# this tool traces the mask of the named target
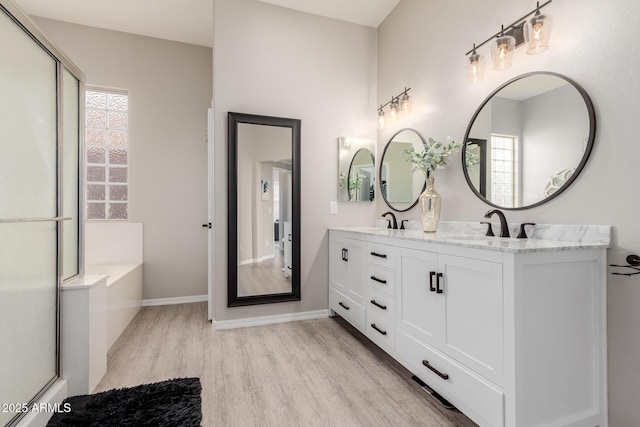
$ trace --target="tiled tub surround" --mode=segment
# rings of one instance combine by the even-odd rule
[[[394,230],[375,228],[343,228],[330,230],[330,276],[329,299],[330,312],[341,316],[481,426],[607,426],[606,376],[606,316],[605,267],[611,227],[539,225],[527,230],[530,239],[483,237],[487,226],[473,223],[441,222],[437,233],[424,233],[420,230]],[[513,225],[511,235],[517,235],[517,225]],[[499,224],[494,224],[494,232],[499,232]]]

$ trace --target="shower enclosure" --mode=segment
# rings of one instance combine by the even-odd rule
[[[81,168],[81,145],[83,73],[43,36],[11,1],[0,0],[0,405],[0,426],[16,424],[60,376],[60,287],[64,280],[72,280],[81,273],[82,219],[80,210]]]

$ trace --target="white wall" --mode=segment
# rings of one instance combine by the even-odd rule
[[[144,223],[144,275],[143,298],[148,299],[203,295],[207,293],[207,232],[200,226],[207,221],[207,148],[205,137],[207,130],[207,111],[211,98],[211,49],[197,46],[37,18],[35,23],[85,72],[87,84],[127,89],[129,93],[129,131],[130,145],[129,168],[129,221]]]
[[[325,309],[328,305],[328,246],[327,227],[361,223],[365,221],[374,223],[374,204],[344,203],[339,204],[340,215],[329,216],[329,200],[337,200],[338,137],[347,136],[373,139],[375,135],[376,85],[376,30],[371,28],[306,14],[252,0],[216,0],[214,14],[215,156],[215,182],[216,206],[215,219],[216,263],[215,320],[222,320]],[[226,122],[229,111],[302,119],[301,164],[301,203],[302,207],[301,230],[301,301],[227,309],[226,304],[227,285],[226,174]]]
[[[625,1],[605,2],[594,0],[553,2],[543,10],[554,18],[552,45],[544,54],[529,56],[521,49],[516,52],[513,67],[503,72],[493,71],[488,63],[484,81],[474,86],[465,76],[465,52],[507,23],[529,11],[535,4],[529,0],[445,1],[403,0],[379,28],[378,99],[387,99],[407,86],[412,88],[413,116],[397,125],[413,127],[424,135],[444,139],[448,134],[461,141],[472,114],[487,95],[505,81],[525,72],[547,70],[564,74],[580,83],[590,95],[595,105],[597,125],[595,146],[588,164],[570,189],[549,203],[533,209],[505,212],[510,222],[532,221],[540,223],[609,224],[614,226],[613,247],[609,252],[609,263],[622,263],[628,253],[640,253],[640,200],[637,189],[637,160],[640,154],[635,128],[640,112],[637,96],[640,91],[640,80],[636,75],[640,67],[640,50],[637,46],[637,18],[640,14],[640,2]],[[623,427],[640,424],[637,405],[640,388],[640,275],[631,278],[608,275],[609,398],[611,427]],[[436,187],[443,198],[443,220],[480,221],[489,207],[473,195],[464,178],[459,153],[450,166],[436,177]],[[379,133],[379,150],[396,129],[390,127]],[[414,209],[401,217],[418,220],[418,210]],[[377,212],[384,212],[384,202],[377,200]],[[484,47],[478,52],[485,55],[489,52]]]

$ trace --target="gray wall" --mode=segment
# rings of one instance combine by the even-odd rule
[[[46,35],[55,43],[86,73],[86,84],[127,89],[129,93],[129,127],[130,147],[129,170],[129,221],[144,223],[144,274],[143,299],[178,297],[207,294],[207,234],[200,224],[207,222],[207,148],[205,137],[207,130],[207,111],[211,98],[212,49],[208,48],[49,20],[36,18],[36,22]]]
[[[461,141],[469,120],[484,98],[502,83],[520,74],[537,70],[555,71],[573,78],[585,88],[596,105],[597,132],[594,150],[586,167],[570,189],[549,203],[533,209],[506,212],[507,219],[512,222],[530,221],[539,223],[574,224],[613,224],[613,248],[609,250],[609,263],[623,263],[627,253],[640,253],[640,199],[637,195],[637,160],[640,153],[634,131],[640,112],[636,94],[640,93],[640,80],[634,75],[640,68],[640,51],[637,47],[636,22],[640,12],[640,2],[620,1],[606,3],[596,0],[553,2],[543,10],[554,18],[552,45],[548,52],[530,57],[521,48],[516,52],[512,68],[501,72],[493,71],[488,63],[484,81],[475,85],[466,78],[464,52],[499,29],[500,25],[520,16],[531,9],[533,4],[530,0],[446,1],[402,0],[380,27],[378,35],[378,99],[387,99],[405,86],[412,87],[413,115],[411,119],[399,122],[398,127],[414,127],[426,137],[445,138],[448,134]],[[609,406],[611,427],[623,427],[640,424],[636,405],[640,394],[640,276],[629,278],[608,274]],[[464,178],[459,153],[447,169],[440,171],[436,179],[436,188],[443,198],[443,220],[480,221],[488,206],[473,195]],[[397,129],[390,127],[379,133],[379,148]],[[401,217],[418,220],[418,210],[414,209]],[[377,212],[383,212],[386,206],[378,199]],[[487,55],[488,51],[484,47],[478,52]]]
[[[214,14],[215,158],[215,242],[215,320],[221,320],[328,309],[328,246],[327,227],[373,223],[375,212],[374,205],[365,203],[339,203],[339,215],[329,215],[329,200],[337,200],[338,137],[346,136],[375,139],[376,85],[376,29],[302,13],[252,0],[216,0]],[[226,216],[226,118],[229,111],[302,119],[301,170],[302,217],[301,224],[301,302],[296,302],[234,308],[226,308],[226,248],[227,243]]]

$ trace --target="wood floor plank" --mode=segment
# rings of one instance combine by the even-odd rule
[[[441,427],[476,425],[461,413],[442,408],[412,381],[408,371],[340,318],[312,320],[222,331],[215,331],[207,320],[207,303],[142,308],[139,313],[109,352],[107,373],[95,391],[132,386],[179,377],[200,377],[203,388],[202,394],[203,426],[268,426],[418,426]]]

